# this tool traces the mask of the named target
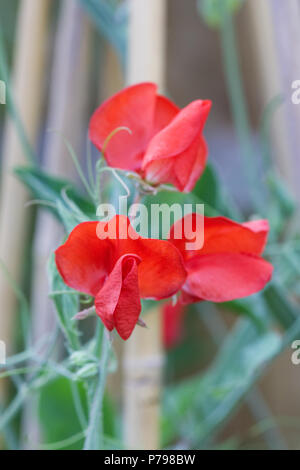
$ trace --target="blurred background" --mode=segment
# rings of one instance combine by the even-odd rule
[[[213,108],[205,132],[209,147],[209,166],[192,195],[205,203],[208,215],[222,214],[239,221],[261,217],[270,219],[271,233],[266,255],[275,265],[274,280],[264,292],[247,299],[222,305],[197,304],[170,318],[164,312],[165,362],[160,446],[177,448],[274,449],[300,449],[300,367],[292,363],[292,342],[300,338],[300,239],[299,235],[300,169],[300,100],[297,95],[300,77],[300,0],[168,0],[164,25],[167,40],[164,77],[165,93],[181,107],[198,98],[213,100]],[[0,189],[0,340],[6,342],[8,363],[0,369],[0,448],[82,448],[82,425],[76,411],[71,378],[57,370],[64,342],[57,333],[53,302],[48,297],[47,259],[64,236],[63,227],[49,211],[58,197],[61,179],[71,181],[84,192],[65,141],[71,142],[86,175],[88,151],[87,134],[89,118],[99,103],[126,85],[127,48],[130,19],[130,1],[105,0],[0,0],[0,78],[6,85],[6,102],[0,105],[1,184]],[[118,367],[111,376],[105,401],[105,428],[108,448],[121,447],[122,374]],[[54,348],[39,362],[55,361],[51,377],[39,376],[32,387],[31,368],[46,351],[41,339],[53,334],[58,335]],[[116,357],[122,357],[122,344],[116,344]],[[44,207],[27,203],[37,199]],[[113,182],[113,193],[120,191],[117,183]],[[39,353],[31,352],[39,341]],[[58,179],[49,182],[46,174]],[[153,24],[153,40],[158,32]]]

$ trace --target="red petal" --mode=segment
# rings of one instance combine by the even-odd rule
[[[263,252],[267,243],[269,233],[270,229],[269,221],[265,219],[261,219],[263,220],[256,220],[244,223],[242,225],[247,228],[256,235],[256,239],[257,246],[256,253],[253,254],[261,255]]]
[[[190,240],[188,236],[188,227],[195,231],[197,226],[202,231],[203,216],[199,214],[190,214],[174,224],[170,232],[170,240],[182,253],[185,259],[189,259],[197,254],[203,255],[217,253],[246,253],[254,255],[261,255],[266,245],[269,229],[269,225],[267,220],[261,220],[240,224],[223,217],[218,217],[214,218],[204,217],[204,245],[201,250],[191,251],[186,251],[186,243],[191,243],[195,238]],[[174,239],[174,233],[182,226],[182,233],[187,235],[180,239]]]
[[[96,110],[91,119],[89,129],[90,138],[100,151],[105,141],[112,131],[122,126],[128,127],[131,131],[133,135],[129,135],[126,131],[121,131],[114,135],[108,144],[105,153],[106,159],[109,165],[118,168],[138,171],[140,169],[142,157],[150,138],[153,126],[153,118],[155,111],[157,86],[152,83],[142,83],[124,89],[106,101]]]
[[[142,167],[145,172],[146,179],[155,183],[173,183],[181,190],[192,187],[190,176],[193,171],[192,180],[195,180],[196,175],[199,176],[203,170],[206,158],[206,152],[204,149],[202,135],[203,128],[211,107],[211,101],[204,101],[198,100],[193,102],[178,113],[168,126],[163,129],[151,140],[146,151]],[[182,167],[184,165],[179,163],[178,171],[174,168],[175,160],[185,161],[185,173],[182,175]]]
[[[129,338],[135,326],[140,314],[141,308],[138,284],[138,270],[137,266],[140,261],[137,257],[129,254],[123,256],[118,260],[109,276],[95,298],[95,305],[97,314],[102,320],[104,324],[110,331],[115,327],[121,337],[125,340]]]
[[[185,287],[187,290],[187,286],[184,286],[183,291],[182,289],[181,295],[179,300],[182,305],[187,305],[193,303],[197,303],[203,301],[203,299],[202,299],[197,296],[190,294],[185,290],[184,291]]]
[[[205,241],[204,248],[202,251],[203,254],[227,252],[235,253],[242,252],[260,256],[264,250],[267,240],[269,229],[268,221],[264,220],[240,224],[222,217],[218,217],[216,218],[205,218]]]
[[[164,96],[158,95],[156,99],[156,104],[154,118],[152,127],[152,131],[151,138],[168,125],[179,112],[180,110],[173,102]]]
[[[128,273],[124,277],[121,291],[118,303],[114,314],[115,324],[117,331],[123,340],[127,340],[130,336],[137,322],[141,312],[141,306],[138,279],[138,263],[136,259],[132,259],[131,268],[128,267]]]
[[[184,286],[184,290],[190,295],[199,297],[201,299],[214,302],[223,302],[245,297],[253,294],[263,289],[272,276],[273,268],[271,264],[259,257],[242,254],[233,253],[221,254],[200,255],[188,261],[186,265],[188,272],[188,279]]]
[[[141,262],[138,269],[140,293],[142,298],[149,298],[158,300],[170,297],[180,289],[186,278],[186,272],[183,263],[182,257],[178,250],[170,243],[164,240],[145,239],[141,238],[137,240],[120,240],[119,245],[120,253],[132,252],[141,258]]]
[[[60,246],[55,253],[57,267],[59,272],[67,285],[79,291],[95,296],[103,284],[105,278],[111,270],[113,266],[111,256],[112,255],[111,244],[110,240],[99,240],[96,233],[98,222],[86,222],[80,224],[74,228],[64,245]]]
[[[174,347],[180,340],[182,336],[182,332],[183,320],[185,312],[184,306],[179,302],[174,306],[170,303],[166,304],[163,309],[163,343],[167,349]]]
[[[186,192],[190,192],[194,187],[196,183],[202,174],[205,168],[206,163],[208,154],[207,145],[201,134],[192,146],[191,146],[189,150],[185,152],[179,157],[175,159],[175,173],[177,180],[177,185],[175,182],[171,181],[180,191]]]
[[[194,142],[187,151],[184,152],[174,158],[167,158],[154,161],[148,165],[146,173],[146,179],[155,183],[167,183],[172,184],[180,191],[185,192],[189,192],[192,190],[205,168],[208,153],[207,149],[207,145],[201,134]]]

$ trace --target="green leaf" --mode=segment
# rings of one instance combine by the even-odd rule
[[[212,27],[217,27],[222,23],[223,8],[226,8],[230,14],[234,14],[243,4],[244,0],[198,0],[198,7],[201,14],[207,24]]]
[[[15,173],[20,180],[30,189],[36,199],[49,203],[51,204],[45,207],[52,212],[58,218],[64,222],[64,217],[66,216],[66,212],[62,218],[62,207],[69,210],[71,209],[67,201],[71,201],[78,210],[78,214],[79,219],[81,214],[85,215],[86,219],[96,219],[95,207],[91,201],[81,195],[77,190],[73,183],[69,181],[51,176],[42,171],[37,168],[31,167],[19,167],[15,169]]]
[[[74,407],[71,389],[71,383],[68,379],[62,378],[58,378],[42,389],[40,393],[39,412],[44,438],[44,443],[49,444],[55,442],[63,441],[71,436],[78,434],[82,429]],[[86,411],[87,405],[85,402],[85,394],[82,384],[77,384],[81,401]],[[80,441],[62,448],[69,450],[74,449],[82,449],[83,439],[78,440]]]
[[[98,29],[115,48],[119,55],[124,66],[126,62],[126,56],[128,16],[125,12],[120,10],[120,7],[116,8],[112,3],[106,0],[80,0],[80,2],[92,19]]]
[[[227,337],[224,344],[220,349],[214,363],[203,376],[187,380],[179,385],[168,388],[165,394],[163,427],[165,444],[172,442],[175,438],[184,440],[192,448],[198,448],[219,429],[223,422],[231,413],[257,379],[263,368],[280,351],[281,343],[280,336],[274,332],[266,332],[262,333],[247,320],[241,320]]]
[[[271,315],[276,318],[280,325],[285,329],[292,327],[294,323],[299,317],[300,311],[291,302],[288,297],[287,293],[283,287],[277,282],[273,281],[265,290],[263,294],[265,301]]]
[[[241,218],[241,215],[220,180],[212,164],[207,164],[204,172],[191,193],[198,198],[205,206],[205,215],[210,216],[215,216],[221,214],[225,216],[237,219]]]
[[[252,321],[254,326],[262,331],[264,330],[266,326],[260,315],[257,312],[255,307],[249,299],[239,299],[237,300],[231,301],[223,303],[218,304],[218,308],[219,307],[241,316],[248,317]]]
[[[39,412],[45,444],[58,443],[52,447],[60,449],[77,450],[83,449],[84,436],[71,444],[67,442],[73,436],[79,435],[85,431],[81,426],[76,413],[71,390],[72,384],[68,379],[63,378],[59,378],[42,389],[39,404]],[[104,429],[105,435],[114,438],[116,433],[115,430],[115,410],[107,395],[104,399]],[[77,384],[79,391],[79,396],[86,415],[87,417],[87,406],[83,383]],[[58,444],[61,440],[61,445]],[[67,441],[65,446],[64,441]]]
[[[204,172],[199,180],[193,190],[193,194],[194,194],[205,203],[214,208],[218,208],[220,194],[219,193],[219,182],[216,174],[211,164],[208,164],[206,167]]]
[[[273,173],[269,173],[266,182],[270,190],[271,194],[273,198],[277,203],[283,220],[286,224],[286,219],[291,217],[295,214],[297,206],[295,201],[288,189],[286,184]]]

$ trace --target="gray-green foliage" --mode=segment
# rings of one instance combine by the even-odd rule
[[[224,8],[231,14],[236,12],[241,6],[244,2],[244,0],[198,0],[198,7],[201,14],[209,26],[214,27],[218,27],[222,20],[222,9]]]

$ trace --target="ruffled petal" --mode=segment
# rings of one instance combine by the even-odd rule
[[[269,231],[269,225],[267,220],[262,220],[240,224],[223,217],[218,217],[214,218],[206,218],[204,223],[205,237],[204,249],[202,251],[203,254],[227,252],[234,253],[241,252],[256,255],[261,255],[263,252],[266,244]]]
[[[178,250],[168,241],[162,240],[146,239],[140,238],[137,240],[120,240],[119,245],[120,253],[129,252],[134,253],[142,259],[138,269],[140,293],[141,297],[144,298],[159,300],[170,297],[179,291],[186,278],[186,271],[184,267],[182,257]]]
[[[203,171],[206,160],[207,153],[206,148],[203,144],[202,132],[211,107],[211,101],[204,101],[198,100],[193,102],[177,114],[170,124],[153,137],[148,146],[145,154],[142,166],[146,179],[154,183],[172,183],[180,190],[188,190],[200,175]],[[176,170],[176,163],[178,160],[178,167]]]
[[[123,256],[118,260],[109,276],[95,298],[96,313],[102,320],[107,329],[111,330],[115,327],[122,339],[127,340],[132,333],[140,314],[141,308],[138,283],[138,266],[140,259],[133,255],[129,254]]]
[[[187,216],[174,224],[170,231],[170,240],[182,253],[185,259],[188,259],[199,254],[203,255],[217,253],[246,253],[259,256],[263,253],[267,241],[269,230],[269,224],[267,220],[259,220],[241,224],[223,217],[208,218],[196,213],[187,215]],[[203,231],[204,226],[204,246],[199,250],[186,250],[187,243],[193,243],[197,237],[193,236],[193,232],[200,236],[200,231]],[[175,238],[175,233],[181,233],[182,230],[183,236],[180,240]]]
[[[174,166],[174,172],[176,176],[177,181],[171,181],[180,191],[185,192],[190,192],[194,187],[196,183],[204,171],[206,164],[208,152],[207,145],[205,140],[201,134],[199,137],[190,148],[179,157],[175,159]]]
[[[131,264],[127,262],[126,273],[123,272],[123,280],[122,287],[118,303],[114,312],[115,324],[116,329],[122,339],[127,340],[135,327],[141,312],[141,306],[138,279],[138,265],[140,261],[135,257],[131,259]]]
[[[155,115],[157,95],[157,86],[153,83],[142,83],[124,89],[103,103],[94,113],[91,119],[89,127],[89,132],[90,138],[96,147],[101,151],[104,143],[109,135],[119,127],[126,126],[132,131],[131,135],[124,131],[117,132],[110,140],[105,151],[105,157],[109,165],[118,168],[130,170],[139,171],[144,152],[147,146],[152,133],[154,116]]]
[[[233,253],[220,254],[200,255],[188,261],[186,264],[188,275],[187,281],[184,286],[184,290],[187,294],[200,298],[198,299],[216,302],[224,302],[249,296],[263,289],[267,283],[271,280],[273,270],[273,266],[268,262],[261,258],[249,255]]]
[[[152,127],[151,138],[167,126],[173,120],[180,110],[172,101],[165,97],[157,94],[156,100],[156,104]]]
[[[265,219],[259,219],[261,220],[256,220],[248,222],[242,224],[242,226],[248,229],[254,234],[255,234],[256,245],[256,249],[254,253],[252,254],[256,254],[258,255],[262,254],[266,246],[270,229],[269,221]]]
[[[154,161],[148,165],[146,173],[146,179],[154,183],[160,184],[167,183],[174,185],[180,192],[190,192],[194,187],[196,183],[204,171],[208,154],[207,145],[202,135],[201,134],[187,150],[174,158],[166,158]]]
[[[187,285],[185,285],[182,290],[181,295],[179,300],[182,305],[188,305],[193,303],[197,303],[202,301],[204,300],[199,297],[188,293],[188,288]],[[186,288],[187,290],[185,290]]]
[[[84,222],[75,227],[64,244],[57,249],[55,253],[56,264],[59,272],[66,284],[72,288],[90,295],[95,296],[103,284],[106,277],[113,267],[112,253],[113,255],[113,247],[110,240],[99,240],[96,233],[98,222]]]

